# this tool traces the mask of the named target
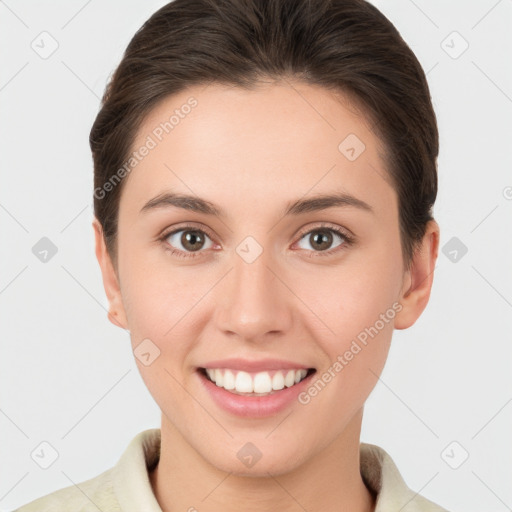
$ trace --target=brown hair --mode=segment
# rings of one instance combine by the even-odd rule
[[[385,148],[385,165],[398,197],[399,223],[404,265],[408,269],[417,244],[423,237],[437,193],[437,162],[439,139],[436,120],[425,75],[419,61],[392,24],[375,6],[362,0],[174,0],[154,13],[134,35],[105,90],[101,108],[91,129],[90,142],[94,163],[94,212],[102,227],[106,245],[115,266],[117,262],[117,229],[119,205],[124,173],[115,174],[127,161],[138,129],[146,116],[159,101],[192,85],[218,83],[250,88],[266,79],[277,80],[288,77],[339,92],[353,99],[373,125],[373,129]],[[106,186],[116,176],[120,181],[117,186]]]

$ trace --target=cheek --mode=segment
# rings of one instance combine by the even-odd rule
[[[356,256],[349,258],[337,267],[325,268],[318,268],[313,271],[301,273],[300,279],[296,277],[294,291],[301,300],[315,314],[310,316],[315,319],[319,329],[325,330],[335,342],[349,340],[365,329],[373,325],[391,308],[388,317],[394,318],[393,304],[397,301],[400,282],[400,267],[394,263],[385,255],[380,255],[373,253],[372,259]]]
[[[120,236],[120,245],[123,249],[122,256],[122,294],[129,325],[130,331],[141,336],[160,338],[173,334],[169,330],[185,316],[208,290],[208,280],[198,277],[196,268],[192,266],[177,268],[162,248],[155,248],[150,250],[139,247],[129,239],[121,240]]]
[[[306,303],[318,299],[316,311],[322,323],[313,317],[308,326],[312,337],[326,355],[324,365],[320,368],[310,386],[301,398],[300,402],[315,409],[315,417],[325,422],[331,422],[333,431],[339,432],[363,405],[368,396],[375,386],[386,362],[393,331],[393,320],[400,306],[393,298],[389,286],[378,287],[369,275],[359,278],[332,280],[325,289],[313,288],[315,292],[304,299]],[[329,301],[324,301],[322,310],[320,299],[322,292],[330,292]],[[331,292],[337,288],[338,292]]]
[[[180,422],[179,413],[190,398],[183,388],[185,384],[184,377],[190,370],[191,361],[190,356],[200,336],[202,325],[197,320],[198,313],[202,311],[201,297],[206,296],[211,285],[210,279],[199,278],[192,268],[170,271],[170,265],[149,265],[147,259],[138,261],[135,256],[126,259],[125,276],[125,285],[123,289],[123,300],[127,305],[127,315],[136,364],[149,391],[160,407],[176,423]],[[150,361],[144,360],[140,353],[149,353]]]
[[[385,363],[393,333],[394,319],[401,306],[398,301],[398,293],[401,267],[391,253],[373,251],[368,258],[360,257],[351,259],[338,267],[322,273],[310,273],[300,278],[296,293],[315,314],[307,314],[310,336],[315,339],[327,356],[326,367],[322,369],[331,373],[324,377],[318,376],[323,381],[337,381],[331,388],[340,394],[335,398],[354,405],[361,403],[375,385]]]

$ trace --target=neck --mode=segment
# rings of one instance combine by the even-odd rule
[[[150,480],[156,498],[163,512],[173,512],[181,510],[191,511],[206,509],[211,512],[237,512],[241,510],[248,512],[290,512],[294,511],[373,512],[375,508],[375,498],[365,485],[360,474],[359,439],[362,416],[362,409],[342,433],[333,442],[312,458],[306,460],[290,472],[278,474],[274,472],[267,477],[256,477],[240,476],[220,470],[205,460],[163,416],[162,420],[160,458],[159,463],[150,474]]]

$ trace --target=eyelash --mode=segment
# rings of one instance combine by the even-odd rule
[[[329,256],[340,251],[344,250],[355,243],[355,238],[351,236],[343,229],[327,224],[321,224],[321,225],[300,233],[298,240],[302,240],[305,235],[318,231],[330,231],[335,233],[345,240],[344,242],[335,248],[324,251],[307,251],[313,254],[308,254],[307,257],[310,258]],[[193,258],[197,257],[199,253],[204,251],[192,252],[188,253],[171,247],[165,240],[170,236],[181,231],[194,231],[202,233],[206,235],[213,240],[213,237],[209,231],[203,228],[201,229],[196,226],[187,224],[168,232],[166,232],[157,239],[164,244],[164,249],[172,255],[182,258]]]

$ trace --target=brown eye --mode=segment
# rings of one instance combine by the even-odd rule
[[[200,232],[196,231],[184,231],[180,239],[180,241],[186,250],[195,251],[200,249],[204,243],[204,238]]]
[[[309,235],[309,239],[312,246],[316,249],[321,250],[325,250],[329,249],[332,243],[333,237],[331,233],[327,231],[316,231]]]
[[[298,243],[299,247],[306,250],[306,256],[311,258],[321,256],[329,256],[337,254],[342,251],[347,249],[356,242],[354,237],[346,233],[343,229],[332,226],[320,226],[315,229],[303,232]],[[336,239],[340,240],[337,244],[333,246]],[[308,243],[304,247],[304,242]]]
[[[335,236],[342,239],[342,240],[346,240],[346,237],[342,234],[337,232],[332,229],[320,228],[311,231],[302,236],[301,241],[306,240],[315,251],[324,251],[328,250],[332,248],[333,241]],[[343,242],[337,244],[336,247],[342,244]],[[301,247],[307,249],[307,247]]]
[[[212,242],[209,236],[201,230],[195,229],[179,229],[165,236],[165,240],[174,248],[182,252],[196,252],[202,249],[211,247]],[[210,246],[204,247],[208,239],[211,242]]]

